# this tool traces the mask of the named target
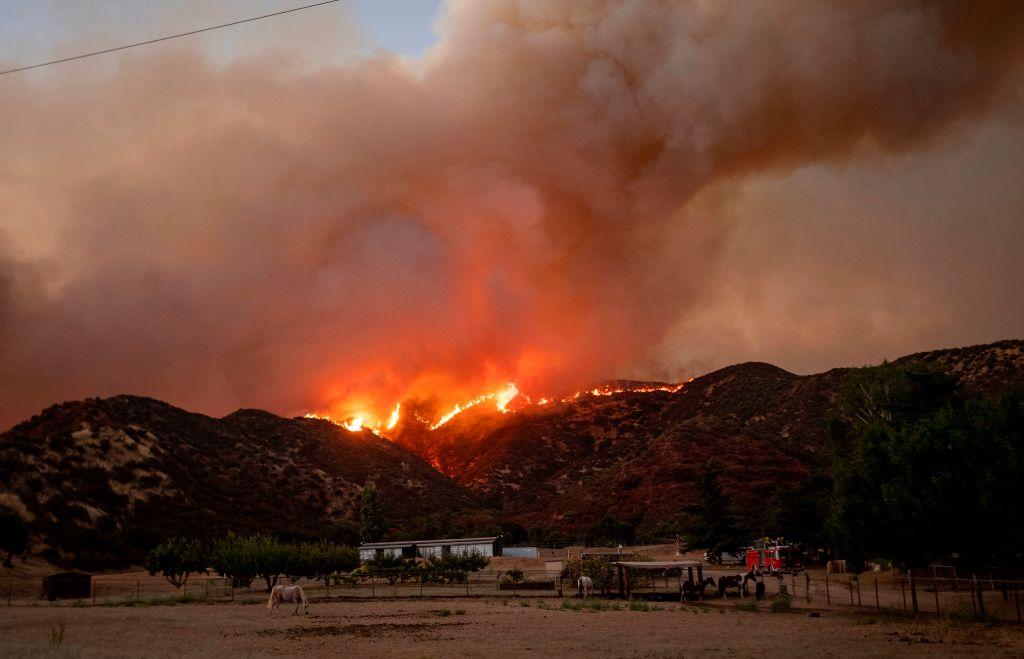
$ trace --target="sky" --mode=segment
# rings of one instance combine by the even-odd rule
[[[192,0],[109,0],[99,3],[85,3],[74,0],[0,0],[0,60],[9,65],[28,64],[145,40],[311,4],[315,0],[218,0],[212,3]],[[323,41],[343,41],[349,44],[334,44],[333,57],[321,58],[319,62],[343,59],[353,43],[366,50],[381,48],[412,58],[420,57],[437,39],[433,24],[441,9],[441,0],[344,0],[337,3],[231,28],[188,38],[226,60],[272,46],[281,29],[322,30]],[[311,44],[291,41],[281,42],[289,48],[309,48]],[[313,45],[313,51],[323,56],[323,43]]]
[[[610,377],[680,381],[738,361],[767,361],[798,373],[871,363],[917,351],[1024,337],[1024,222],[1024,68],[1024,8],[1013,2],[664,2],[485,0],[360,2],[325,7],[119,53],[0,78],[0,427],[6,427],[58,401],[126,393],[148,395],[215,416],[252,406],[280,413],[385,416],[398,401],[427,415],[513,382],[535,397],[567,392]],[[0,69],[79,53],[297,6],[282,0],[77,3],[0,1]]]

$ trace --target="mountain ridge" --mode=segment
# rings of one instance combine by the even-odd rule
[[[747,362],[718,369],[675,388],[649,390],[654,382],[606,381],[611,388],[648,390],[583,395],[543,405],[525,405],[506,415],[496,412],[459,415],[435,431],[411,418],[401,422],[389,440],[366,430],[353,433],[322,419],[280,417],[260,409],[242,408],[218,418],[181,409],[157,399],[125,395],[56,404],[0,434],[0,505],[14,510],[28,520],[38,550],[51,561],[88,567],[120,565],[140,559],[142,550],[165,536],[263,531],[291,537],[316,537],[331,525],[356,517],[360,493],[371,482],[378,488],[388,518],[395,525],[440,511],[493,511],[496,517],[528,527],[552,527],[575,533],[609,514],[649,534],[686,525],[704,467],[713,459],[720,469],[722,491],[750,528],[768,527],[783,498],[795,492],[807,497],[821,496],[825,425],[848,367],[802,376],[764,362]],[[957,376],[966,388],[993,392],[1024,384],[1024,341],[1010,341],[917,353],[893,360],[935,363]]]

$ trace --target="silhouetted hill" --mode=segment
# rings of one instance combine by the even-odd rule
[[[0,502],[30,518],[31,531],[51,559],[61,563],[73,558],[82,566],[124,564],[141,559],[140,550],[171,534],[214,536],[232,530],[241,532],[264,531],[292,537],[317,537],[331,523],[357,514],[362,487],[375,481],[389,517],[399,520],[443,506],[465,506],[473,500],[465,490],[405,450],[368,432],[352,433],[323,420],[286,419],[258,410],[240,410],[221,419],[188,412],[156,400],[129,396],[57,404],[0,436]]]

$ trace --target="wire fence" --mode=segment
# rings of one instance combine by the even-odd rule
[[[757,599],[755,583],[748,583],[747,593],[730,587],[721,595],[717,588],[708,586],[696,602],[687,602],[681,591],[685,577],[676,571],[633,575],[629,590],[629,598],[720,605],[736,604],[745,607],[848,610],[912,616],[936,616],[1000,622],[1021,623],[1024,580],[997,578],[992,574],[950,575],[947,570],[931,570],[906,574],[873,571],[860,574],[830,574],[822,570],[762,577],[764,603]],[[276,583],[300,585],[311,601],[393,598],[520,597],[580,597],[575,583],[553,570],[517,571],[514,580],[507,571],[492,570],[466,574],[420,573],[349,577],[280,577]],[[61,583],[50,583],[50,602],[39,579],[8,578],[0,594],[9,606],[140,606],[197,602],[231,602],[263,605],[268,599],[267,583],[262,578],[247,582],[211,575],[195,575],[177,589],[161,577],[143,575],[104,575],[93,577],[84,591],[61,593]],[[597,580],[594,597],[619,598],[624,596],[611,574],[607,580]],[[708,566],[703,574],[717,579],[737,572]]]

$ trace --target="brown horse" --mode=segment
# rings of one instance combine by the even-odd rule
[[[684,599],[688,601],[693,601],[703,596],[706,588],[709,586],[714,588],[716,584],[714,578],[709,576],[699,583],[690,581],[683,582],[681,589],[681,593]]]
[[[746,584],[745,575],[738,574],[720,577],[718,581],[718,591],[720,596],[724,598],[726,595],[726,590],[732,588],[736,588],[742,598],[746,593]]]

